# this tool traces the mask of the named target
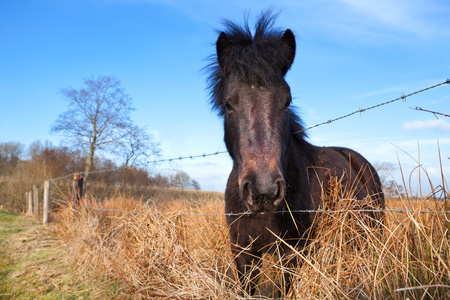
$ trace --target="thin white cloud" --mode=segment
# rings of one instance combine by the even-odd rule
[[[411,34],[422,39],[430,38],[441,35],[448,36],[449,32],[443,26],[441,17],[449,10],[448,6],[443,6],[439,3],[434,1],[412,0],[401,0],[395,1],[385,0],[371,1],[349,0],[339,0],[347,9],[343,11],[352,17],[352,21],[360,24],[360,30],[369,32],[373,35],[375,32],[391,35],[388,33],[398,32]]]
[[[438,145],[442,146],[443,145],[450,145],[450,138],[443,138],[435,139],[431,138],[427,139],[409,139],[401,140],[400,138],[390,143],[398,147],[402,148],[405,147],[417,148],[418,145],[423,146],[430,146],[437,147]]]
[[[360,99],[373,97],[383,95],[385,94],[398,93],[399,96],[403,95],[400,93],[406,89],[403,87],[397,86],[399,87],[393,87],[384,89],[376,90],[360,94],[353,97],[355,99]]]
[[[423,121],[417,120],[410,122],[406,122],[403,124],[403,128],[407,130],[431,130],[446,131],[450,131],[450,123],[447,122],[443,119],[436,119],[434,120],[429,120]]]

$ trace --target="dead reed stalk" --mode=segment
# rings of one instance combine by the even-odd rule
[[[110,210],[79,209],[75,212],[69,208],[60,211],[60,235],[66,242],[77,261],[81,273],[86,282],[95,282],[99,289],[99,299],[105,296],[123,299],[245,299],[246,295],[241,294],[229,248],[227,227],[223,216],[213,214],[223,213],[223,197],[218,194],[204,194],[200,197],[194,194],[191,198],[175,199],[165,206],[124,197],[115,197],[100,203],[93,198],[88,198],[87,206]],[[357,211],[359,202],[352,199],[352,193],[337,191],[326,195],[325,208],[330,207],[343,212],[323,213],[316,220],[315,232],[306,248],[301,251],[293,250],[300,264],[295,270],[285,268],[282,255],[278,253],[264,257],[259,298],[269,298],[280,284],[281,271],[291,272],[294,277],[294,284],[287,298],[299,299],[450,299],[450,241],[447,215],[438,213],[421,213],[425,210],[444,210],[446,202],[434,196],[417,199],[401,195],[397,198],[387,200],[387,209],[408,209],[407,213],[385,212],[381,231],[367,225],[367,215]]]

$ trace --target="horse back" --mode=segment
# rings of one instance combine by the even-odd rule
[[[353,150],[341,147],[316,147],[317,154],[313,166],[314,172],[309,172],[310,176],[310,181],[316,181],[317,179],[323,190],[330,192],[330,189],[338,187],[341,191],[341,196],[346,194],[350,198],[361,200],[366,200],[361,205],[362,208],[378,208],[383,209],[385,205],[381,182],[377,173],[373,166],[360,154]]]

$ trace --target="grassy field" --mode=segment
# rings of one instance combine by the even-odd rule
[[[163,189],[136,193],[113,191],[86,196],[81,206],[76,208],[64,206],[54,207],[50,225],[43,226],[31,218],[0,211],[0,299],[247,299],[252,298],[241,291],[229,247],[227,226],[225,222],[223,194]],[[450,215],[438,212],[450,209],[450,195],[444,179],[442,185],[437,187],[434,194],[412,197],[411,193],[387,200],[387,210],[403,209],[409,212],[386,211],[382,232],[364,226],[364,215],[353,210],[355,204],[349,193],[343,195],[337,180],[335,193],[329,194],[324,206],[345,212],[324,213],[317,218],[315,234],[305,249],[293,252],[301,263],[296,269],[286,269],[280,252],[265,256],[256,299],[270,299],[279,290],[282,272],[290,272],[294,279],[293,287],[285,299],[450,299]],[[67,197],[61,190],[59,200]],[[272,246],[276,249],[282,241]]]
[[[0,210],[0,299],[90,299],[92,289],[88,288],[86,284],[81,282],[72,258],[61,248],[56,238],[54,226],[44,226],[28,217],[7,212]]]
[[[100,203],[93,198],[87,198],[85,205],[106,210],[64,208],[58,214],[58,236],[64,241],[77,264],[79,272],[84,281],[95,281],[93,296],[123,299],[244,299],[250,296],[241,293],[228,243],[227,229],[224,218],[216,213],[223,213],[223,194],[193,193],[168,202],[157,203],[116,196]],[[420,213],[425,210],[444,210],[444,201],[405,199],[387,199],[387,209],[411,209],[410,213],[387,212],[383,232],[376,232],[361,223],[362,216],[355,212],[325,214],[319,219],[316,234],[307,248],[296,254],[302,263],[296,270],[289,270],[294,276],[294,287],[286,297],[296,299],[450,299],[450,245],[448,216],[440,213]],[[280,271],[285,270],[281,258],[276,254],[264,256],[259,298],[271,298],[280,282]],[[342,208],[351,209],[352,201],[340,201]]]

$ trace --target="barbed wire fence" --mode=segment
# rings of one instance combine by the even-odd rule
[[[431,214],[449,214],[450,211],[442,210],[424,210],[418,211],[411,209],[346,209],[338,210],[323,209],[319,209],[297,210],[292,210],[276,211],[272,214],[299,214],[322,213],[345,213],[350,211],[357,213],[361,212],[365,213],[369,212],[374,213],[399,213],[412,214],[416,213]],[[253,215],[263,215],[267,214],[263,212],[255,214],[249,211],[234,213],[216,213],[212,214],[194,213],[185,213],[181,212],[177,214],[178,216],[201,217],[213,216],[218,217],[235,217]],[[115,209],[111,209],[101,208],[97,207],[85,206],[86,209],[115,212],[120,212],[134,214],[140,213],[137,211],[130,211]],[[171,215],[174,213],[156,213],[159,215]]]
[[[299,133],[324,125],[330,124],[337,121],[347,118],[356,114],[360,114],[364,112],[384,106],[401,100],[402,101],[406,101],[406,98],[410,97],[435,88],[446,84],[450,84],[450,78],[445,81],[422,89],[411,93],[406,95],[404,94],[401,96],[397,98],[380,103],[366,108],[360,109],[339,117],[308,127],[300,131],[294,132],[293,134]]]
[[[307,127],[299,131],[291,133],[296,134],[322,126],[330,124],[340,120],[345,119],[357,114],[361,114],[367,111],[372,110],[399,101],[406,101],[407,98],[450,83],[450,78],[444,81],[408,94],[368,107],[356,110],[347,114]],[[51,183],[72,177],[76,174],[84,174],[84,172],[78,172],[46,180],[44,184],[43,215],[43,224],[47,223],[49,219],[50,207],[50,201],[62,204],[68,204],[70,201],[50,197]],[[227,151],[217,151],[215,152],[160,159],[154,160],[149,162],[154,164],[168,162],[187,160],[210,157],[228,153]],[[39,202],[37,198],[38,192],[31,192],[26,195],[29,205],[28,214],[34,215],[39,217],[39,213],[35,210],[39,211]],[[241,213],[205,214],[183,213],[183,215],[190,216],[238,216],[252,214],[249,212],[243,212]],[[351,210],[354,212],[385,212],[408,213],[417,213],[416,211],[395,209],[389,210]],[[335,213],[346,212],[342,210],[325,210],[320,209],[316,210],[298,210],[288,212],[290,213],[318,213],[322,212]],[[89,172],[89,174],[97,174],[117,171],[129,168],[130,167],[119,167],[110,169]],[[85,206],[86,209],[110,211],[118,211],[126,213],[137,213],[132,211],[98,208]],[[438,213],[449,214],[450,211],[422,211],[419,213]],[[426,110],[419,108],[415,109],[425,111],[432,113],[443,115],[449,117],[445,114]],[[288,213],[286,212],[275,212],[278,213]],[[52,215],[57,219],[59,217]]]

